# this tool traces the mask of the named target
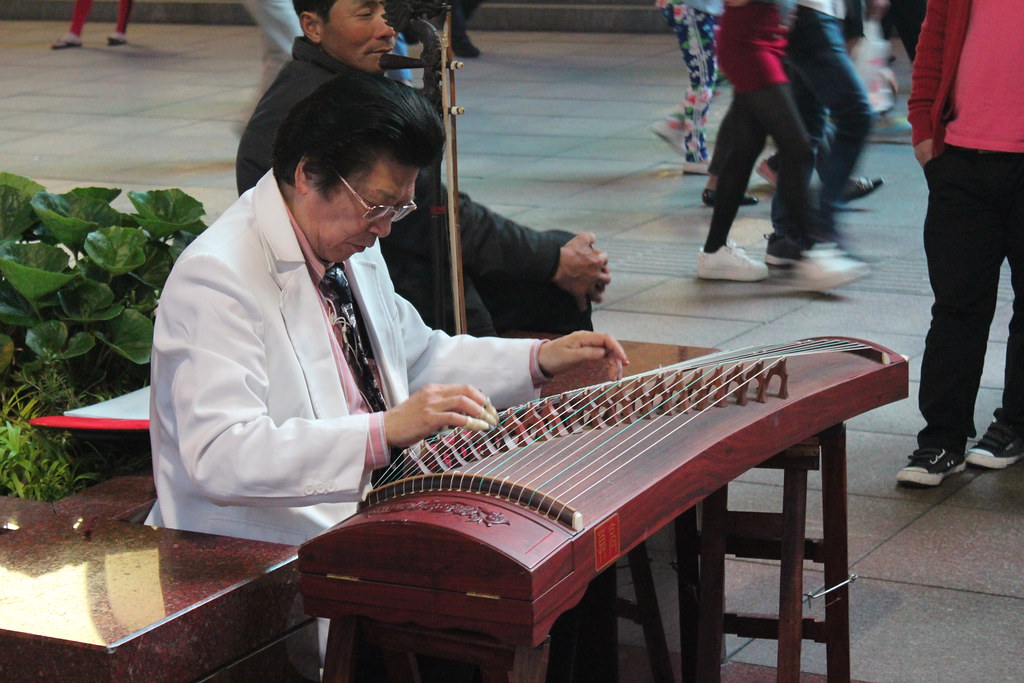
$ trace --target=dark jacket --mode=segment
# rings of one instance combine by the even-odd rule
[[[485,335],[517,328],[540,332],[561,332],[590,327],[589,312],[580,314],[561,300],[561,295],[571,303],[572,298],[549,282],[557,269],[560,249],[573,235],[563,231],[538,232],[501,216],[474,202],[465,194],[460,193],[460,224],[468,327],[471,334]],[[333,76],[350,68],[326,54],[314,43],[301,36],[294,43],[292,61],[285,65],[258,104],[241,137],[236,160],[236,183],[240,194],[252,187],[270,168],[275,131],[292,106]],[[434,317],[431,304],[432,274],[429,239],[430,217],[427,210],[420,208],[394,226],[390,236],[380,243],[398,294],[411,302],[429,323]],[[546,292],[556,301],[537,302],[526,297],[509,298],[506,292],[522,288],[558,290]],[[536,319],[535,309],[553,309],[565,309],[564,322],[548,325]],[[418,181],[416,201],[421,208],[429,204],[419,190],[425,184]]]

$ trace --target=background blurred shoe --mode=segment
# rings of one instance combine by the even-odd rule
[[[685,135],[679,126],[678,121],[672,117],[668,117],[651,125],[651,129],[654,133],[675,150],[679,154],[685,156],[686,152],[685,141]]]
[[[126,44],[127,42],[125,34],[121,33],[115,33],[107,38],[107,42],[108,46],[121,46]]]
[[[69,33],[56,41],[51,45],[51,49],[58,50],[72,48],[78,48],[82,47],[82,42],[80,37],[70,33]]]
[[[796,283],[799,288],[810,291],[826,291],[849,284],[868,275],[871,270],[867,264],[851,257],[833,244],[821,243],[803,252],[801,260],[796,263]]]
[[[883,136],[898,136],[911,134],[911,126],[905,117],[891,117],[883,115],[879,116],[872,130],[872,135]]]
[[[862,198],[872,193],[884,184],[883,178],[869,178],[862,176],[857,177],[851,177],[841,197],[841,201],[848,202]]]
[[[766,264],[776,266],[790,266],[796,263],[800,260],[803,247],[800,243],[786,236],[775,233],[767,235],[768,243],[764,260]]]
[[[709,173],[710,160],[699,162],[684,161],[682,167],[684,174],[697,175],[708,175]]]
[[[710,207],[714,206],[717,194],[716,190],[709,189],[705,189],[702,194],[702,200],[703,204]],[[740,202],[740,206],[749,206],[758,204],[758,198],[749,194],[744,194]]]
[[[465,41],[454,44],[452,48],[455,55],[464,58],[475,58],[480,56],[481,52],[473,43],[466,39]]]

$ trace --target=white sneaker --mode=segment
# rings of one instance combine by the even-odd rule
[[[765,264],[754,261],[747,256],[745,250],[730,242],[713,253],[707,253],[702,250],[698,251],[697,266],[697,274],[699,278],[738,281],[759,281],[768,277],[769,271]]]
[[[662,119],[651,126],[651,130],[674,149],[678,153],[685,156],[686,152],[685,139],[685,135],[674,119]]]
[[[849,256],[835,245],[822,243],[803,252],[801,260],[796,263],[796,285],[802,289],[813,291],[825,291],[843,286],[869,275],[870,269],[868,265]]]

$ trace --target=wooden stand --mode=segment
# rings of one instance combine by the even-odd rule
[[[703,501],[700,534],[695,531],[696,515],[685,514],[676,521],[677,547],[679,559],[681,645],[684,679],[710,683],[719,682],[724,633],[778,640],[777,681],[797,683],[800,675],[801,643],[804,639],[826,644],[828,681],[838,683],[850,681],[846,467],[845,428],[841,423],[769,459],[760,467],[784,470],[783,511],[779,513],[729,511],[728,506],[728,486],[724,486]],[[725,613],[724,608],[725,554],[748,558],[781,560],[779,608],[776,615]],[[803,587],[802,576],[804,558],[824,565],[826,611],[825,620],[802,618]],[[823,539],[805,539],[807,471],[822,470]]]
[[[331,619],[323,682],[352,683],[356,681],[354,665],[360,643],[372,644],[384,650],[390,683],[420,683],[414,653],[473,664],[480,668],[483,683],[543,683],[547,672],[550,639],[536,648],[516,647],[499,643],[489,638],[468,632],[439,631],[411,625],[391,625],[365,618]],[[614,566],[593,581],[581,607],[580,621],[586,626],[580,630],[574,680],[592,683],[613,683],[618,681],[618,647],[617,618],[626,618],[640,625],[644,633],[653,679],[658,683],[670,683],[674,677],[646,546],[643,542],[628,553],[628,563],[636,595],[635,603],[616,596],[616,574]]]
[[[414,654],[425,654],[451,660],[465,662],[479,666],[484,683],[544,683],[547,667],[549,646],[548,641],[535,648],[519,647],[501,644],[482,636],[467,632],[440,631],[412,625],[391,625],[365,618],[343,618],[331,620],[325,667],[322,679],[325,683],[353,683],[356,679],[355,667],[357,648],[360,643],[374,644],[384,650],[390,683],[419,683],[420,679]]]

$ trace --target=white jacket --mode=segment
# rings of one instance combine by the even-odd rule
[[[274,178],[269,173],[181,254],[165,286],[157,313],[153,347],[150,428],[158,501],[147,524],[298,545],[351,515],[370,484],[364,464],[369,418],[349,413],[330,346],[330,331]],[[500,409],[537,397],[529,369],[532,340],[455,337],[428,328],[410,304],[396,295],[377,246],[349,259],[351,285],[365,318],[388,405],[396,405],[425,383],[469,383],[481,389]]]

